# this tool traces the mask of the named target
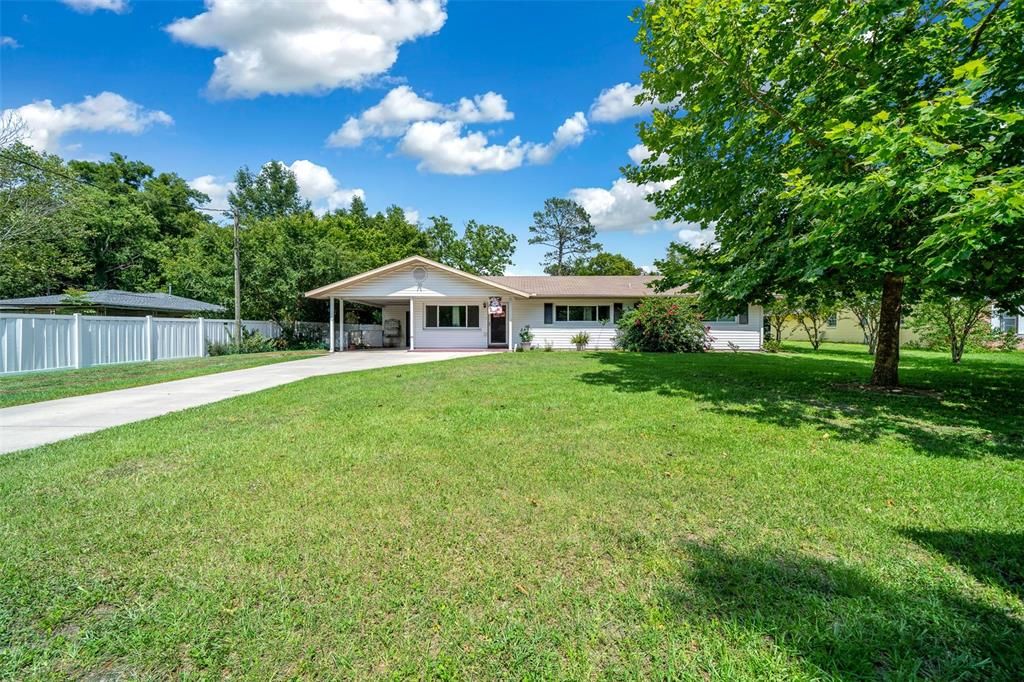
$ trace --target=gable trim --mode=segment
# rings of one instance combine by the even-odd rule
[[[531,298],[532,294],[490,281],[482,277],[468,273],[421,256],[415,255],[333,283],[307,292],[303,295],[308,298],[329,298],[335,289],[347,286],[375,276],[384,274],[408,265],[414,263],[430,266],[491,288],[498,289],[525,298]]]

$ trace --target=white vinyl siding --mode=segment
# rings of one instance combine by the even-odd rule
[[[487,329],[490,319],[486,311],[483,307],[486,297],[480,298],[445,301],[445,305],[460,306],[476,306],[479,310],[479,325],[475,327],[427,327],[427,308],[438,306],[437,300],[416,300],[414,304],[415,349],[467,348],[488,348]],[[510,306],[514,309],[518,301],[514,301]]]
[[[413,278],[413,270],[418,267],[425,267],[413,264],[406,267],[391,271],[350,284],[336,294],[338,297],[351,300],[382,298],[438,297],[459,298],[471,297],[479,301],[495,295],[510,296],[505,292],[433,267],[426,267],[427,277],[420,283]]]
[[[524,326],[529,325],[534,334],[532,346],[542,348],[549,343],[556,349],[574,349],[570,339],[578,332],[586,332],[591,336],[587,349],[606,350],[614,348],[617,327],[611,320],[604,324],[598,321],[558,321],[556,317],[551,324],[545,324],[544,307],[546,303],[556,306],[569,305],[598,306],[609,306],[614,312],[614,304],[623,303],[623,314],[632,308],[637,300],[606,299],[596,300],[571,300],[534,298],[527,300],[517,300],[513,302],[511,316],[511,332],[517,340],[519,331]],[[760,306],[749,306],[745,324],[737,323],[738,315],[724,322],[705,322],[711,328],[712,348],[716,350],[731,350],[730,343],[741,350],[757,350],[761,349],[763,316]]]

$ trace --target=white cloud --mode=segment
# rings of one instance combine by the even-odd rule
[[[635,105],[635,98],[643,92],[642,86],[624,82],[602,91],[593,102],[590,108],[590,119],[597,122],[614,122],[628,118],[639,117],[649,114],[655,106],[650,101],[640,105]]]
[[[600,231],[630,230],[639,233],[662,229],[675,228],[679,225],[670,221],[653,219],[658,209],[648,199],[649,194],[667,189],[675,184],[676,179],[647,183],[638,185],[622,177],[618,177],[609,188],[597,187],[574,188],[569,191],[569,197],[579,203],[590,215],[595,228]],[[626,152],[634,163],[639,163],[650,157],[651,153],[643,144],[636,144]]]
[[[326,167],[319,165],[307,160],[296,160],[288,167],[295,174],[301,195],[313,204],[313,208],[316,213],[321,214],[341,208],[347,208],[355,196],[365,199],[365,191],[360,188],[347,188],[341,187],[339,182]]]
[[[187,181],[192,188],[204,193],[210,198],[209,202],[202,205],[205,207],[216,208],[220,209],[229,208],[228,199],[228,194],[235,189],[236,183],[224,179],[213,175],[204,175]]]
[[[403,209],[406,218],[408,222],[416,224],[420,221],[420,214],[418,210],[410,208]]]
[[[294,174],[302,197],[310,201],[314,211],[318,215],[341,208],[347,208],[355,196],[365,199],[365,190],[358,188],[344,188],[326,167],[314,163],[305,159],[293,161],[288,167]],[[228,194],[236,188],[236,183],[214,175],[204,175],[188,181],[190,186],[210,196],[210,202],[203,205],[220,209],[229,207]]]
[[[577,146],[582,143],[588,128],[588,121],[582,112],[577,112],[571,117],[566,119],[556,130],[553,135],[551,143],[532,145],[528,152],[528,158],[531,163],[544,164],[551,162],[564,148]]]
[[[638,165],[650,157],[653,153],[642,143],[638,143],[629,149],[627,153],[633,164]],[[656,165],[665,165],[668,161],[668,156],[663,152],[654,163]]]
[[[91,13],[100,10],[105,10],[120,13],[124,12],[128,7],[126,0],[61,0],[63,3],[78,12],[87,13]]]
[[[423,98],[405,84],[393,89],[377,104],[361,113],[358,117],[351,117],[337,130],[328,137],[327,144],[333,147],[347,147],[358,146],[368,137],[398,137],[405,133],[413,122],[435,120],[469,123],[492,122],[511,120],[515,115],[507,109],[507,102],[503,96],[492,91],[470,98],[461,98],[457,103],[445,105]]]
[[[18,108],[3,110],[4,115],[11,113],[21,118],[27,126],[28,136],[25,142],[36,149],[52,152],[58,150],[62,136],[75,131],[140,133],[155,124],[170,125],[174,121],[167,113],[157,110],[149,110],[113,92],[103,92],[94,96],[86,96],[81,102],[66,104],[57,109],[49,99],[36,101]]]
[[[463,123],[456,121],[437,122],[433,121],[417,121],[411,125],[398,147],[406,155],[419,159],[418,169],[442,174],[468,175],[490,171],[507,171],[522,165],[527,149],[522,143],[519,137],[515,137],[506,144],[488,144],[487,136],[480,132],[462,133]]]
[[[460,121],[416,121],[408,128],[399,145],[400,152],[420,160],[417,169],[441,174],[470,175],[484,172],[512,170],[521,167],[524,163],[539,164],[548,163],[564,148],[581,144],[587,129],[587,121],[580,111],[560,125],[553,135],[550,144],[524,143],[518,135],[504,144],[491,144],[483,132],[464,132],[464,124]]]
[[[8,47],[12,49],[16,49],[22,46],[20,44],[15,38],[8,36],[0,36],[0,47]]]
[[[631,230],[635,232],[643,232],[672,226],[668,221],[657,221],[652,218],[658,209],[646,198],[651,192],[666,189],[672,185],[675,181],[667,181],[637,185],[621,177],[613,182],[610,188],[593,187],[572,189],[569,193],[570,198],[578,202],[591,216],[594,226],[600,231]]]
[[[206,0],[206,11],[193,17],[178,19],[167,27],[168,32],[180,41],[201,47],[220,49],[223,54],[214,60],[214,72],[209,83],[210,92],[218,96],[250,98],[265,94],[324,92],[340,87],[355,87],[387,72],[397,60],[399,48],[403,43],[438,32],[446,21],[445,0],[334,0],[327,2],[296,2],[292,0]]]
[[[683,228],[677,233],[676,241],[686,244],[693,247],[701,247],[713,243],[715,239],[713,226],[703,229],[698,224],[692,223],[685,223]]]

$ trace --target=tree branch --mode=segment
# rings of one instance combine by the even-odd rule
[[[981,38],[984,31],[987,27],[993,17],[1003,4],[1004,0],[997,0],[988,13],[975,29],[973,38],[967,54],[968,58],[972,57],[979,47]]]

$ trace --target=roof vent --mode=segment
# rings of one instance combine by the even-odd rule
[[[412,274],[413,278],[416,282],[420,283],[424,282],[427,277],[427,269],[421,266],[417,266],[412,270]]]

